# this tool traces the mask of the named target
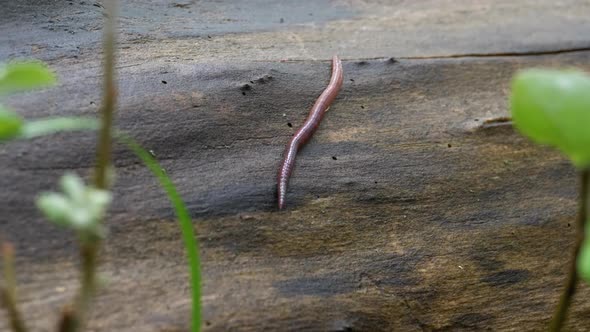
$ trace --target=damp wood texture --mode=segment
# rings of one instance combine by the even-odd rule
[[[556,151],[535,146],[516,133],[506,121],[510,77],[519,69],[540,66],[590,68],[590,5],[582,1],[359,1],[122,1],[117,66],[120,102],[115,123],[152,151],[179,188],[192,213],[202,252],[204,331],[449,331],[494,330],[539,331],[547,327],[562,288],[574,238],[577,179],[574,168]],[[116,198],[108,220],[109,233],[99,269],[107,281],[96,301],[89,324],[93,331],[187,331],[190,324],[189,284],[180,232],[166,197],[146,168],[121,145],[114,152],[117,167]],[[77,252],[74,237],[43,220],[32,204],[37,192],[56,188],[59,176],[69,169],[90,177],[94,161],[95,134],[71,133],[0,146],[0,237],[16,244],[20,303],[30,326],[39,331],[52,331],[59,309],[73,297],[77,284]],[[101,98],[101,30],[104,10],[99,1],[24,1],[5,1],[0,12],[0,60],[34,58],[46,61],[59,75],[59,87],[11,97],[4,102],[28,118],[56,115],[97,115]],[[289,208],[280,212],[276,208],[276,177],[284,148],[329,80],[331,55],[337,54],[343,59],[344,81],[342,90],[307,146],[299,154],[287,195]],[[566,328],[578,332],[590,325],[590,287],[581,284],[572,304]],[[0,316],[0,330],[7,330],[7,320]]]

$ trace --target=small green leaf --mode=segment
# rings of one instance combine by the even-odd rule
[[[590,103],[590,77],[582,72],[570,70],[562,71],[554,70],[532,69],[518,73],[513,80],[512,85],[511,105],[513,121],[520,132],[529,137],[535,142],[556,147],[568,156],[577,167],[582,168],[590,166]]]
[[[85,185],[82,179],[75,174],[71,173],[67,173],[61,178],[60,184],[64,193],[42,193],[37,200],[37,206],[44,214],[46,218],[58,225],[70,228],[77,231],[83,241],[90,240],[94,238],[104,236],[104,230],[100,223],[111,200],[111,193],[107,191],[98,189]]]
[[[85,185],[83,181],[80,177],[73,173],[65,173],[60,180],[60,185],[62,190],[67,196],[69,200],[79,203],[85,201],[85,193],[86,189]]]
[[[109,204],[110,204],[112,197],[110,191],[100,190],[92,187],[88,187],[86,194],[86,201],[88,202],[89,210],[93,218],[100,220],[103,218]]]
[[[14,62],[3,65],[0,68],[0,94],[33,89],[40,87],[52,86],[56,81],[55,75],[44,63],[36,61],[27,61],[25,62]]]
[[[90,210],[89,207],[86,207],[78,205],[73,205],[71,210],[67,212],[69,212],[68,216],[68,220],[70,224],[74,229],[85,230],[85,231],[94,229],[98,221],[94,219]]]
[[[68,226],[67,218],[71,209],[70,203],[66,197],[60,194],[56,193],[42,193],[38,198],[36,202],[38,208],[46,217],[48,219],[61,226]]]
[[[20,134],[23,124],[23,119],[17,114],[4,108],[0,104],[0,141],[5,140],[11,139],[16,137]]]

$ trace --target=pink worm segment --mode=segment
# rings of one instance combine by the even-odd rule
[[[284,159],[278,173],[278,208],[282,210],[285,206],[285,201],[288,183],[295,164],[296,155],[299,150],[311,137],[318,127],[325,113],[336,97],[343,83],[343,76],[342,63],[336,54],[332,59],[332,75],[329,84],[316,101],[303,125],[299,128],[290,141],[286,148],[284,155]]]

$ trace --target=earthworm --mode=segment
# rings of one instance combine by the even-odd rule
[[[278,208],[282,210],[285,206],[285,200],[289,179],[294,167],[297,152],[311,137],[318,127],[325,113],[338,94],[343,82],[343,76],[342,63],[336,54],[332,59],[332,75],[328,85],[316,101],[303,125],[297,130],[285,149],[284,158],[278,173]]]

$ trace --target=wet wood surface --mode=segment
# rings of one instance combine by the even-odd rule
[[[573,238],[577,183],[574,169],[558,152],[531,144],[508,125],[492,122],[508,115],[509,78],[519,69],[538,66],[590,68],[590,5],[581,1],[270,1],[131,1],[122,2],[118,56],[119,106],[116,124],[152,151],[179,188],[192,213],[202,252],[204,331],[465,331],[476,330],[541,331],[547,326],[561,291]],[[90,324],[93,331],[187,331],[190,312],[188,276],[180,233],[168,201],[153,177],[129,151],[119,145],[115,150],[117,173],[114,202],[108,221],[109,232],[100,269],[106,283],[97,300]],[[0,146],[0,237],[16,244],[21,304],[30,325],[39,331],[52,331],[61,307],[69,301],[77,289],[76,239],[42,219],[33,204],[36,193],[56,188],[58,177],[69,169],[89,177],[94,163],[95,135],[87,133],[70,133]],[[97,115],[100,105],[102,4],[96,1],[26,1],[7,1],[0,13],[0,61],[31,57],[44,60],[59,74],[59,87],[7,98],[4,102],[28,118],[56,115]],[[276,210],[275,183],[282,150],[330,78],[329,58],[336,52],[344,59],[345,84],[316,134],[299,155],[287,197],[287,211]],[[568,330],[581,331],[590,324],[590,288],[581,284],[567,322]],[[0,316],[0,330],[7,330],[5,316]]]

